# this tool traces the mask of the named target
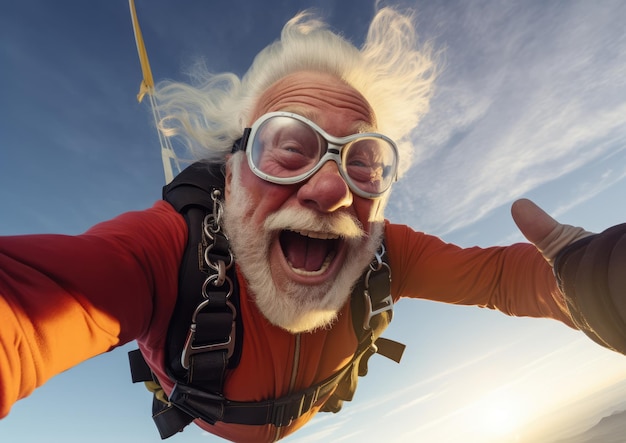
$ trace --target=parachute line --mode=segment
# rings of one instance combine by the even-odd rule
[[[143,77],[137,99],[140,103],[146,94],[148,95],[156,128],[161,148],[161,154],[166,185],[172,180],[175,174],[181,173],[181,167],[178,159],[171,145],[170,139],[162,134],[162,132],[158,129],[161,119],[156,100],[154,96],[154,82],[145,46],[139,24],[134,3],[134,0],[129,0],[129,5],[137,49]]]

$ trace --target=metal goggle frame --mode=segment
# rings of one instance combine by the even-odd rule
[[[249,128],[245,129],[243,137],[234,144],[233,152],[245,150],[250,169],[261,179],[278,184],[286,185],[299,183],[311,177],[329,160],[333,160],[338,166],[339,172],[352,191],[359,196],[372,199],[381,197],[397,178],[398,158],[397,146],[390,138],[378,133],[360,133],[343,137],[337,137],[330,135],[309,119],[290,112],[272,112],[262,116]]]

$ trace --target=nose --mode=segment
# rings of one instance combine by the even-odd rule
[[[298,199],[302,204],[318,211],[327,213],[336,211],[338,209],[351,206],[353,202],[353,196],[347,184],[339,172],[338,166],[334,161],[329,161],[300,187],[297,194]]]

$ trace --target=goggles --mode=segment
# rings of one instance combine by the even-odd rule
[[[352,192],[362,197],[373,199],[382,196],[397,178],[398,158],[397,148],[394,142],[386,136],[376,133],[362,133],[341,137],[335,137],[327,133],[313,122],[297,114],[286,112],[272,112],[262,116],[249,128],[245,129],[243,137],[234,144],[232,152],[245,151],[249,166],[255,175],[268,182],[285,185],[295,184],[306,180],[316,173],[327,161],[332,160],[337,164],[340,173]]]

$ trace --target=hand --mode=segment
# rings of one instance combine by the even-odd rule
[[[561,224],[554,219],[531,201],[527,199],[520,199],[513,203],[511,210],[512,216],[516,224],[527,240],[534,244],[551,266],[558,253],[566,246],[578,240],[593,234],[579,227]]]

